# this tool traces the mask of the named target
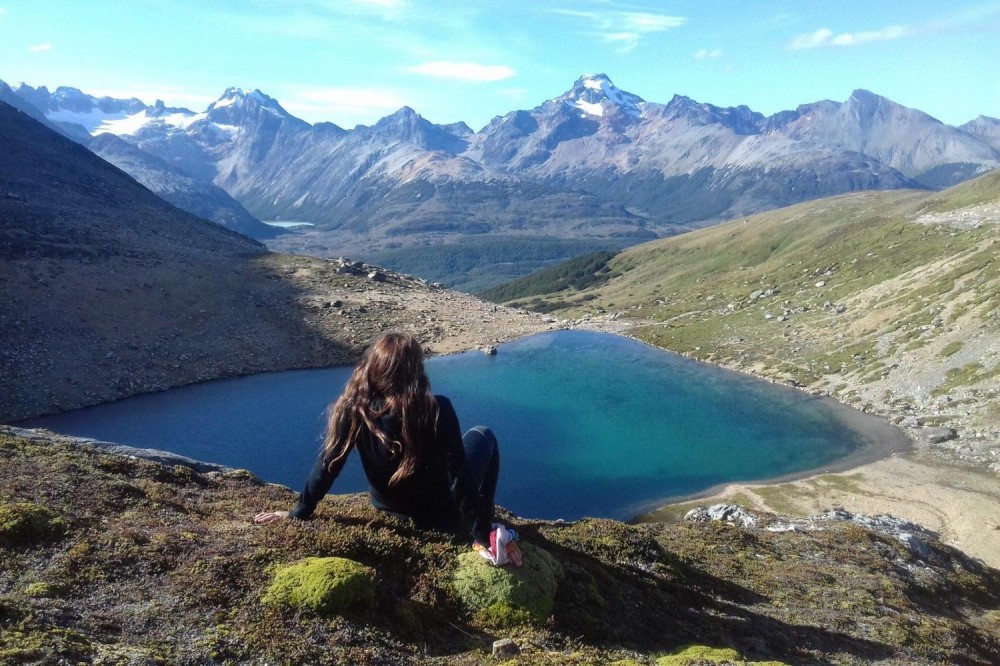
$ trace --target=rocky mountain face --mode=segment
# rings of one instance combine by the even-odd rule
[[[180,119],[195,115],[186,110],[165,107],[159,99],[153,107],[147,107],[137,100],[116,100],[109,98],[93,98],[71,88],[59,88],[56,93],[48,93],[46,88],[33,89],[21,83],[16,92],[0,81],[0,99],[67,137],[84,145],[125,171],[147,188],[181,209],[256,239],[273,239],[282,232],[277,228],[263,224],[234,199],[208,179],[193,177],[123,140],[115,134],[130,130],[140,125],[143,118],[161,118],[167,116]],[[50,111],[44,114],[35,103]]]
[[[499,116],[475,133],[463,123],[437,126],[406,107],[372,125],[346,130],[329,123],[310,125],[292,116],[264,92],[231,88],[203,112],[145,106],[135,100],[96,99],[74,90],[20,87],[14,92],[36,102],[48,119],[98,132],[111,132],[192,177],[217,184],[259,218],[309,222],[312,228],[274,241],[273,246],[330,255],[376,252],[487,238],[605,239],[626,244],[808,199],[857,190],[946,186],[1000,165],[1000,155],[989,120],[956,128],[866,91],[857,91],[844,103],[822,101],[766,117],[744,106],[723,108],[677,96],[662,105],[617,88],[605,74],[581,76],[567,92],[536,107]]]
[[[991,145],[995,148],[1000,149],[1000,119],[993,118],[980,115],[975,119],[961,126],[962,130],[979,137]]]
[[[185,211],[258,240],[274,238],[280,234],[280,229],[262,223],[221,188],[207,181],[197,179],[112,134],[104,133],[92,139],[88,145],[90,150],[130,175],[141,184],[168,202]]]

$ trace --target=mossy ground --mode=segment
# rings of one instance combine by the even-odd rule
[[[363,495],[327,497],[313,521],[257,526],[250,521],[254,512],[290,505],[296,496],[286,488],[262,483],[245,473],[205,475],[105,453],[88,446],[60,441],[30,441],[0,433],[0,503],[35,502],[68,521],[63,536],[0,552],[0,663],[102,662],[107,663],[488,663],[491,641],[510,636],[522,647],[521,663],[607,663],[624,660],[646,665],[691,643],[735,650],[743,660],[794,663],[991,663],[1000,648],[1000,574],[935,541],[933,561],[919,561],[900,543],[857,527],[833,524],[811,533],[746,530],[721,524],[629,525],[610,520],[586,519],[568,525],[506,518],[517,528],[527,548],[549,552],[564,572],[548,619],[499,629],[458,600],[450,580],[458,556],[470,552],[463,538],[421,529],[375,511]],[[273,582],[273,569],[309,557],[346,557],[374,570],[376,582],[373,611],[342,611],[329,617],[259,603]]]

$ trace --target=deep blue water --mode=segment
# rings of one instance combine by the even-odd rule
[[[435,392],[451,397],[464,429],[480,423],[494,428],[501,445],[501,471],[497,502],[522,516],[572,519],[583,515],[628,518],[661,499],[696,493],[724,482],[767,479],[825,466],[853,453],[865,440],[849,423],[852,412],[829,401],[672,355],[620,336],[574,331],[537,335],[504,345],[494,358],[478,352],[429,359],[426,367]],[[266,480],[300,489],[318,451],[328,403],[338,395],[351,371],[350,367],[273,373],[195,385],[27,422],[63,433],[138,446],[168,450],[198,459],[249,469]],[[365,489],[363,472],[355,454],[331,492],[355,492]]]

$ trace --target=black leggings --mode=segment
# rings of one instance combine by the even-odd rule
[[[484,426],[474,426],[463,435],[463,443],[473,482],[478,488],[481,494],[489,503],[493,504],[496,490],[499,470],[499,453],[497,440],[492,430]]]

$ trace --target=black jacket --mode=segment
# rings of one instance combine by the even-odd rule
[[[372,502],[378,508],[413,518],[419,524],[450,529],[463,529],[476,541],[488,545],[493,516],[493,503],[482,497],[471,476],[463,445],[459,422],[451,402],[439,394],[436,398],[440,412],[434,441],[425,443],[421,460],[412,476],[390,488],[389,480],[398,468],[399,462],[379,439],[370,433],[362,434],[356,443],[367,478]],[[322,452],[318,457],[297,504],[290,514],[292,518],[307,519],[312,515],[318,503],[327,493],[346,462],[346,456],[330,469]],[[393,413],[382,417],[380,424],[391,438],[398,438],[400,423]]]

